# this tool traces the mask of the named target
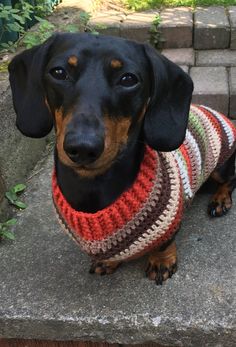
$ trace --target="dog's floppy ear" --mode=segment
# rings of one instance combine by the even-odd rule
[[[39,138],[47,135],[53,127],[53,119],[45,103],[45,98],[43,84],[43,71],[49,49],[56,36],[56,34],[43,44],[27,50],[14,57],[9,66],[9,78],[12,91],[14,108],[17,115],[16,122],[17,127],[24,135],[35,138]]]
[[[180,68],[175,64],[160,54],[159,54],[151,47],[147,45],[144,45],[146,55],[149,61],[151,70],[151,90],[150,101],[146,113],[144,123],[144,131],[145,141],[154,149],[160,151],[171,151],[177,149],[182,143],[184,139],[188,120],[189,111],[193,88],[193,84],[191,78]]]

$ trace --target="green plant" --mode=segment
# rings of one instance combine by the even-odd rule
[[[2,39],[4,34],[8,32],[16,32],[20,34],[24,32],[25,18],[28,17],[29,13],[24,13],[24,16],[22,13],[19,9],[12,8],[12,6],[5,6],[2,4],[0,4],[0,18],[2,22],[0,33],[0,43]],[[9,41],[8,44],[9,45],[11,41]]]
[[[71,33],[80,31],[81,32],[88,32],[94,34],[98,34],[97,30],[97,26],[96,28],[89,25],[89,21],[91,17],[91,14],[87,12],[83,11],[79,13],[78,18],[78,24],[69,24],[61,26],[59,28],[60,31],[68,32],[72,32]]]
[[[150,42],[156,49],[160,49],[162,45],[165,41],[166,40],[162,37],[161,32],[159,28],[159,26],[161,22],[161,17],[158,15],[156,15],[154,21],[153,21],[151,26],[149,30],[150,36]]]
[[[36,16],[35,18],[38,20],[39,24],[37,28],[37,31],[30,31],[26,32],[21,40],[25,46],[27,48],[31,48],[36,45],[40,44],[50,37],[55,30],[55,25],[49,22],[49,21]]]
[[[13,233],[9,230],[11,226],[15,225],[17,221],[14,217],[13,219],[10,219],[3,223],[0,223],[0,242],[1,240],[1,239],[5,239],[14,240],[15,238]]]
[[[2,22],[0,29],[0,43],[2,39],[4,34],[14,32],[18,34],[20,39],[24,36],[27,28],[30,24],[38,21],[42,21],[40,28],[40,39],[33,37],[27,39],[32,43],[28,44],[32,46],[41,42],[40,40],[44,40],[48,38],[51,34],[51,28],[52,24],[47,21],[45,21],[41,18],[49,14],[52,10],[51,5],[43,0],[35,0],[35,6],[32,5],[25,0],[21,0],[15,5],[14,9],[12,6],[5,6],[2,4],[0,4],[0,19]],[[17,47],[18,43],[13,43],[12,41],[8,41],[8,42],[0,44],[0,50],[7,50],[14,51]],[[48,35],[45,34],[49,31]]]
[[[18,184],[12,187],[5,193],[5,197],[8,199],[9,203],[15,206],[20,209],[24,209],[28,206],[26,204],[18,199],[18,194],[23,192],[25,190],[26,186],[23,184]]]

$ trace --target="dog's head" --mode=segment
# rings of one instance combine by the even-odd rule
[[[85,34],[56,34],[43,44],[25,51],[14,58],[9,66],[11,88],[13,93],[13,101],[17,116],[16,125],[24,135],[37,138],[47,135],[55,124],[57,139],[57,150],[60,160],[65,164],[72,167],[83,176],[94,176],[107,170],[124,149],[141,139],[157,151],[170,151],[178,148],[184,139],[193,87],[190,77],[176,65],[147,45],[118,38]]]

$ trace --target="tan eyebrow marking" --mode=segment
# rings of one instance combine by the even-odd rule
[[[112,59],[111,62],[111,67],[117,69],[115,68],[120,68],[124,65],[123,64],[120,60],[116,59]]]
[[[75,67],[77,66],[78,62],[78,58],[74,55],[73,55],[69,57],[68,62],[69,64]]]

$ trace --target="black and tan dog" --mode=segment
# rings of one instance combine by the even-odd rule
[[[169,152],[177,149],[182,143],[185,137],[193,86],[191,79],[176,65],[147,45],[117,38],[84,34],[56,34],[43,44],[26,51],[15,57],[9,66],[10,78],[14,104],[17,116],[16,125],[24,135],[37,138],[47,135],[54,125],[56,133],[55,164],[58,184],[65,198],[73,209],[87,213],[95,213],[110,205],[133,184],[143,159],[145,143],[157,151]],[[212,178],[219,183],[219,189],[209,204],[209,213],[213,216],[224,215],[232,205],[231,194],[236,184],[234,173],[235,153],[225,164],[213,172]],[[150,254],[147,276],[159,284],[176,272],[176,248],[173,239]],[[99,261],[94,263],[91,271],[102,274],[113,272],[120,262]]]

